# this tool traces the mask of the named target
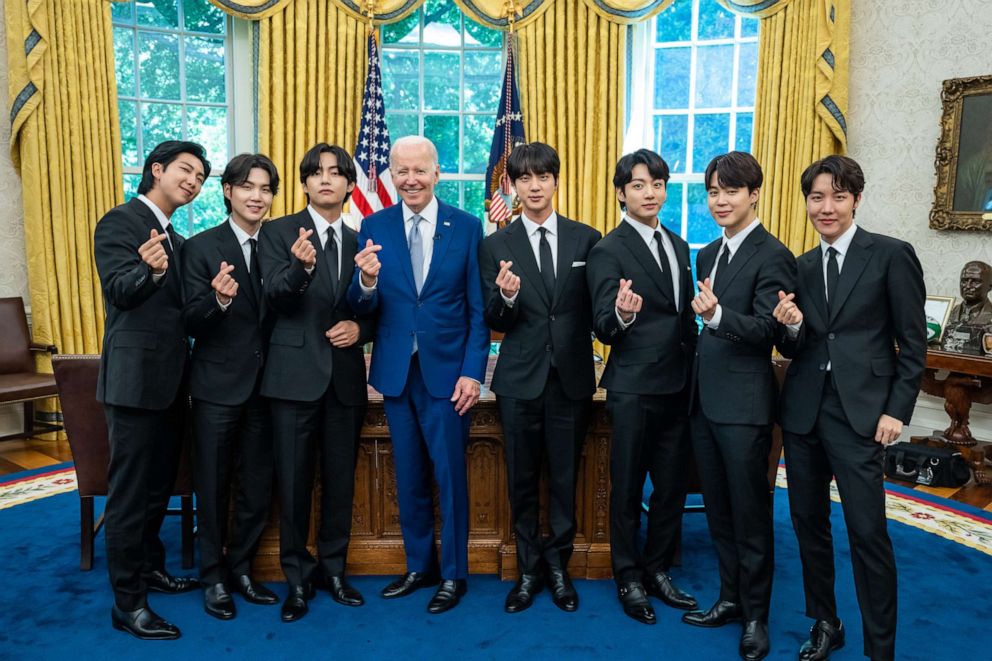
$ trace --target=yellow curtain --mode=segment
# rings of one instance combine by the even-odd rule
[[[346,12],[354,18],[364,20],[371,5],[377,22],[394,22],[402,19],[421,6],[425,0],[373,0],[370,4],[369,0],[326,0],[325,4],[329,4]],[[249,20],[262,20],[282,11],[297,0],[208,0],[212,4],[228,14]]]
[[[630,24],[645,21],[672,4],[673,0],[582,0],[584,5],[608,21],[620,24]],[[478,22],[491,28],[504,29],[508,27],[507,12],[508,0],[453,0],[466,15]],[[514,0],[512,5],[516,11],[515,26],[521,28],[531,23],[554,4],[556,0]],[[572,5],[577,4],[577,0],[572,0]]]
[[[624,115],[626,56],[626,28],[568,0],[550,0],[554,5],[534,21],[517,32],[520,93],[527,140],[547,142],[559,152],[562,164],[556,207],[565,215],[578,219],[606,233],[619,223],[619,209],[611,183],[614,166],[621,155]]]
[[[800,174],[810,163],[827,155],[846,152],[847,143],[848,74],[850,19],[850,0],[781,0],[773,5],[755,0],[718,0],[733,11],[762,18],[759,40],[759,69],[757,78],[753,152],[765,169],[765,181],[758,211],[767,228],[797,254],[809,249],[817,243],[819,237],[806,219],[805,204],[800,188]]]
[[[11,154],[21,177],[33,334],[36,341],[55,344],[61,353],[99,352],[105,318],[93,253],[92,239],[97,221],[106,211],[123,200],[120,132],[115,77],[110,4],[103,0],[5,0],[10,112],[12,125]]]

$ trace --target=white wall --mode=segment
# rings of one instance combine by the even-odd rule
[[[7,48],[5,30],[0,28],[0,297],[22,296],[28,304],[27,270],[23,226],[23,216],[21,194],[21,183],[10,159],[10,125],[9,118],[7,64]],[[4,25],[4,5],[0,2],[0,26]]]

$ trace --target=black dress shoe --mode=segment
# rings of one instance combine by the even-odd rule
[[[577,610],[579,603],[578,595],[566,570],[552,567],[549,571],[549,580],[553,601],[558,608],[567,612],[573,612]]]
[[[667,605],[673,608],[685,610],[690,610],[698,608],[698,603],[694,597],[675,586],[669,576],[663,572],[658,572],[648,576],[645,585],[648,595],[658,598]]]
[[[741,658],[747,661],[759,661],[767,656],[770,647],[767,623],[759,620],[749,620],[744,624],[740,641],[739,650]]]
[[[179,628],[163,619],[147,606],[130,611],[124,611],[118,608],[115,603],[112,609],[112,624],[115,629],[127,632],[143,640],[161,640],[178,639],[181,634]]]
[[[175,577],[162,570],[157,570],[142,575],[148,591],[167,593],[180,593],[192,591],[199,587],[199,582],[195,579],[191,577]]]
[[[254,582],[248,574],[242,574],[241,575],[233,576],[229,582],[233,590],[239,593],[250,603],[262,605],[273,605],[279,602],[277,595],[262,584]]]
[[[362,606],[365,602],[360,592],[348,583],[344,576],[331,576],[326,578],[326,586],[333,600],[338,603],[343,605],[355,607]]]
[[[517,581],[507,596],[505,602],[505,611],[508,613],[516,613],[525,610],[531,606],[535,595],[542,590],[543,584],[540,576],[533,574],[522,574]]]
[[[314,593],[313,588],[296,585],[289,586],[289,591],[281,609],[281,619],[285,622],[290,622],[298,620],[304,617],[308,612],[308,599],[313,599]]]
[[[395,580],[382,589],[381,593],[382,597],[387,599],[407,596],[417,590],[424,587],[431,587],[440,584],[440,576],[434,572],[407,572],[405,575]]]
[[[831,652],[843,648],[845,644],[845,630],[842,622],[838,620],[836,625],[824,620],[817,620],[811,628],[809,640],[803,643],[799,652],[799,661],[822,661],[829,658]]]
[[[204,607],[206,612],[212,616],[222,620],[229,620],[234,618],[236,614],[234,603],[232,598],[223,583],[218,583],[213,585],[206,587],[204,591]]]
[[[648,599],[642,583],[638,581],[631,581],[618,585],[618,596],[626,615],[644,624],[653,625],[657,622],[654,611]]]
[[[441,580],[437,590],[429,602],[427,607],[427,611],[432,614],[439,614],[451,609],[458,605],[460,599],[467,591],[467,582],[464,578],[455,580]]]
[[[682,616],[682,622],[692,625],[703,627],[720,627],[730,622],[739,621],[742,617],[742,611],[740,605],[727,601],[719,601],[707,611],[699,610],[694,610],[687,613]]]

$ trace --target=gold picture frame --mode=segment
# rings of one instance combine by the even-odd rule
[[[941,96],[943,109],[940,138],[937,146],[935,159],[936,179],[934,204],[930,214],[929,228],[941,230],[992,230],[992,129],[992,75],[944,80]]]

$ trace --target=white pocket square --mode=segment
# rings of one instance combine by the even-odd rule
[[[583,261],[573,261],[571,265],[571,267],[578,267],[585,266],[587,262]]]

